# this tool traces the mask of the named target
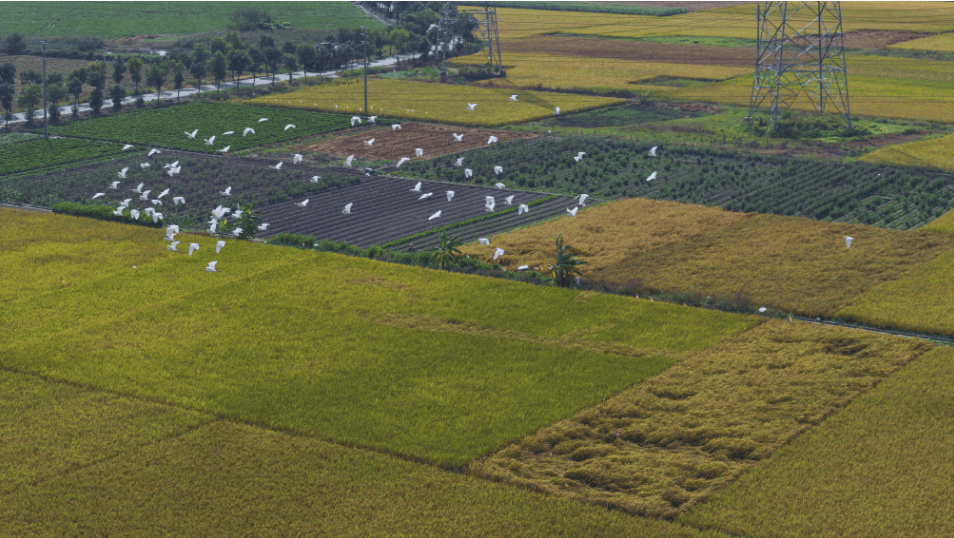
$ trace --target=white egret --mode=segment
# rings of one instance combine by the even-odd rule
[[[402,157],[398,162],[396,166],[398,168],[404,163],[410,161],[411,159],[406,157]]]
[[[263,117],[258,120],[259,123],[266,121],[268,121],[268,118]]]
[[[97,193],[90,199],[95,199],[97,198],[105,195],[105,193]]]
[[[416,192],[420,193],[421,192],[422,182],[419,181],[412,189],[409,190],[412,192]]]
[[[192,133],[186,132],[185,133],[188,138],[192,139],[196,138],[196,137],[198,130],[199,129],[195,129]]]
[[[560,112],[561,108],[559,107],[555,107],[555,109],[553,113],[554,115],[558,115]]]
[[[161,151],[157,149],[153,148],[154,149],[151,149],[147,156],[148,157],[152,156],[152,155],[161,153]]]
[[[353,205],[353,202],[349,202],[349,203],[345,205],[343,211],[342,209],[342,214],[349,215],[351,215],[351,209]]]
[[[180,203],[184,204],[185,202],[184,197],[175,197],[174,196],[173,201],[175,205],[179,205]]]
[[[298,206],[301,207],[306,207],[308,203],[309,199],[306,199],[303,201],[295,204]]]
[[[164,196],[168,194],[170,189],[164,189],[158,196],[157,194],[157,199],[161,199]]]
[[[657,157],[656,152],[658,146],[653,146],[650,150],[648,155],[653,157]]]
[[[241,218],[243,211],[239,210],[235,210],[232,215],[233,218],[237,219]]]
[[[477,105],[476,103],[468,103],[467,106],[469,111],[473,111]]]
[[[226,242],[223,240],[218,240],[216,243],[216,253],[218,254],[225,245],[226,247]]]
[[[498,141],[498,138],[495,136],[490,136],[487,143],[489,145]]]
[[[316,175],[317,176],[312,176],[310,182],[314,183],[318,183],[320,181],[321,177]]]
[[[215,268],[215,266],[217,263],[217,261],[211,261],[213,262],[209,262],[209,264],[205,269],[206,272],[217,272]]]
[[[419,200],[423,200],[429,198],[433,196],[433,192],[428,192],[430,193],[425,193],[421,195],[418,199]]]
[[[292,164],[293,162],[293,165],[300,163],[303,159],[303,155],[301,154],[294,154]]]
[[[163,218],[163,217],[162,213],[154,212],[152,216],[154,223],[158,223],[159,220]]]
[[[851,243],[854,238],[846,235],[845,238],[846,244],[846,248],[850,248]]]
[[[490,244],[490,242],[488,238],[479,238],[478,240],[479,244],[485,246],[489,246]]]
[[[357,121],[359,124],[363,122],[359,116],[353,116],[351,119],[351,125],[353,127]]]
[[[574,158],[575,161],[577,162],[581,161],[583,157],[586,153],[584,152],[579,152]]]
[[[350,167],[352,164],[354,157],[354,155],[353,154],[346,158],[346,165]]]
[[[530,266],[526,265],[521,265],[516,269],[519,271],[528,270]]]
[[[158,199],[152,199],[154,200],[150,200],[150,201],[153,205],[154,206],[160,206],[162,205],[162,201]]]
[[[144,182],[141,182],[135,189],[131,189],[132,192],[142,193],[142,189],[144,185]]]
[[[178,166],[179,162],[178,159],[177,161],[163,165],[164,170],[165,169],[174,168]]]
[[[402,129],[401,125],[399,124],[391,124],[392,132],[396,130]]]
[[[493,212],[495,208],[495,200],[491,197],[487,197],[490,199],[485,201],[485,211],[489,212]]]
[[[225,190],[220,192],[220,194],[227,196],[231,196],[231,186],[228,186]]]
[[[210,228],[208,230],[209,233],[215,233],[218,222],[218,219],[212,219],[209,224],[210,224]]]
[[[250,134],[255,134],[255,130],[252,128],[248,127],[243,130],[243,135],[241,136],[245,137],[247,134],[252,133]]]
[[[498,165],[499,166],[494,166],[494,171],[495,175],[498,175],[503,172],[503,167]]]
[[[453,133],[453,137],[456,142],[462,142],[462,141],[464,134],[461,134]]]
[[[174,241],[174,236],[179,232],[175,231],[168,230],[166,235],[165,240],[170,241]]]
[[[760,313],[763,313],[768,310],[767,309],[766,307],[760,307],[759,310]]]
[[[466,168],[464,171],[465,178],[469,178],[472,177],[473,173],[472,169]]]
[[[175,168],[170,168],[167,172],[170,177],[172,177],[176,174],[181,172],[181,167],[173,167]]]
[[[455,162],[455,166],[459,167],[462,166],[462,163],[464,159],[464,157],[459,157]]]
[[[378,116],[369,116],[368,118],[369,122],[374,123],[375,123]]]
[[[517,95],[511,95],[509,99],[511,101],[517,101]]]
[[[455,191],[449,190],[447,192],[446,190],[447,201],[450,202],[454,196],[455,195]]]
[[[180,232],[180,230],[179,226],[175,224],[170,224],[172,225],[167,226],[167,233],[176,233],[176,234]]]
[[[182,241],[172,241],[170,245],[167,248],[167,250],[175,252],[178,252],[176,248],[176,246]]]
[[[215,218],[220,220],[223,216],[231,210],[220,205],[219,205],[211,211]]]
[[[129,199],[127,199],[121,202],[120,207],[127,207],[132,200],[131,198]]]
[[[505,201],[507,205],[513,205],[512,202],[515,195],[510,195],[505,198]]]
[[[505,250],[501,248],[496,248],[493,258],[494,262],[495,261],[500,257],[505,254]]]
[[[495,184],[495,186],[496,188],[501,189],[505,188],[505,184],[500,182],[499,182]]]
[[[118,185],[120,184],[120,181],[115,181],[111,183],[110,188],[114,190],[118,189]]]
[[[145,201],[149,199],[148,196],[150,192],[151,194],[151,190],[146,190],[141,194],[140,199],[141,200]]]
[[[133,148],[134,146],[130,144],[125,144],[121,151],[124,151]]]
[[[141,169],[149,168],[151,166],[150,163],[141,163],[140,165]]]
[[[372,147],[373,144],[375,140],[375,138],[372,138],[372,139],[365,141],[363,141],[364,145],[367,147]]]
[[[578,205],[586,207],[585,206],[585,200],[590,196],[587,194],[581,194],[579,197]]]
[[[529,208],[527,204],[520,204],[518,210],[518,216],[528,212]]]
[[[230,135],[234,134],[236,132],[234,131],[228,131],[223,133],[223,136]]]
[[[576,207],[571,210],[572,209],[567,208],[567,212],[569,216],[576,217],[579,207]]]
[[[143,213],[148,216],[150,216],[155,213],[155,209],[151,207],[150,207],[143,209]]]
[[[207,139],[203,139],[206,145],[210,145],[210,146],[214,144],[214,139],[215,141],[216,136],[213,136]]]
[[[130,217],[134,220],[139,220],[140,215],[140,211],[136,210],[137,209],[133,209],[131,210],[130,211]]]
[[[647,182],[656,179],[657,175],[657,171],[654,171],[646,180]]]
[[[268,223],[262,223],[256,228],[261,231],[266,231],[268,226],[271,225]]]
[[[235,237],[239,237],[243,232],[243,228],[235,228],[232,232]]]
[[[424,152],[425,151],[421,148],[415,148],[415,153],[416,157],[422,157]]]
[[[116,174],[122,179],[126,179],[126,174],[129,169],[129,167],[126,167]]]
[[[442,212],[442,210],[438,210],[437,212],[430,216],[428,220],[433,220],[440,217]]]
[[[227,146],[222,149],[218,150],[215,151],[225,153],[229,151],[230,147],[231,146]]]
[[[113,212],[114,215],[119,216],[123,216],[124,208],[125,207],[120,206],[117,210]]]
[[[275,165],[271,166],[270,167],[276,170],[280,170],[283,163],[281,161]]]

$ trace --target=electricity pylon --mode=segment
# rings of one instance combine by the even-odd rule
[[[473,16],[476,20],[478,24],[478,32],[480,36],[480,40],[486,44],[488,62],[492,69],[504,75],[500,46],[499,35],[497,24],[496,9],[495,5],[488,5],[482,8],[469,8],[469,9],[458,7],[458,12],[467,14]]]
[[[824,113],[827,106],[832,106],[851,128],[848,86],[845,63],[840,2],[764,2],[757,4],[758,36],[756,66],[748,114],[749,119],[764,101],[768,100],[771,107],[773,129],[777,128],[778,112],[791,107],[801,97],[809,100],[817,112]]]

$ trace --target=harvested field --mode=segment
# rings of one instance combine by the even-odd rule
[[[954,485],[954,464],[946,455],[954,452],[954,404],[954,349],[940,346],[912,362],[809,432],[778,450],[772,458],[743,475],[677,520],[696,528],[715,529],[736,536],[776,536],[782,538],[798,538],[808,536],[850,536],[858,538],[954,536],[954,508],[949,499]]]
[[[553,261],[553,236],[562,231],[566,244],[575,247],[589,264],[581,268],[585,279],[620,285],[636,282],[644,289],[672,293],[686,293],[704,297],[737,297],[739,302],[773,307],[802,314],[830,316],[867,291],[893,280],[954,246],[954,237],[928,232],[888,230],[854,225],[823,223],[807,219],[766,215],[725,213],[718,210],[661,202],[633,198],[578,212],[577,218],[565,218],[500,236],[491,244],[512,253],[511,264],[544,265]],[[470,244],[463,251],[482,260],[493,253]],[[855,237],[850,249],[845,247],[844,235]],[[629,232],[625,221],[641,221],[633,226],[636,232]],[[895,313],[889,309],[885,313],[889,318]]]
[[[549,210],[539,211],[533,210],[518,217],[513,211],[520,204],[525,204],[548,197],[543,193],[424,181],[420,193],[410,191],[418,181],[394,177],[374,176],[369,178],[363,178],[359,184],[330,190],[319,196],[304,196],[262,208],[263,221],[271,223],[265,238],[284,232],[312,235],[318,239],[326,239],[366,248],[373,245],[379,245],[453,223],[489,215],[484,208],[485,196],[495,196],[497,214],[511,209],[506,221],[490,218],[497,230],[511,229],[529,224],[552,216],[554,203],[549,204]],[[347,203],[353,203],[350,215],[342,215],[342,210]],[[514,194],[513,206],[507,206],[503,198]],[[456,193],[449,203],[445,194],[450,189]],[[309,198],[309,204],[303,208],[295,204]],[[430,198],[419,200],[420,195],[433,192]],[[428,218],[440,209],[441,215],[433,220]]]
[[[883,30],[857,30],[844,33],[845,49],[881,49],[890,47],[894,45],[906,43],[913,40],[924,38],[933,34],[918,32]]]
[[[711,47],[694,45],[669,44],[588,37],[556,36],[541,35],[530,38],[509,41],[507,50],[509,62],[511,53],[526,54],[544,54],[556,56],[574,56],[632,61],[677,64],[694,64],[702,66],[725,66],[751,69],[754,63],[752,50],[736,48]]]
[[[445,126],[412,122],[404,122],[400,130],[392,130],[390,126],[369,130],[363,130],[358,134],[336,138],[305,146],[296,147],[296,151],[307,152],[318,152],[344,156],[354,154],[356,158],[367,160],[391,160],[396,161],[403,157],[408,157],[413,161],[486,146],[490,135],[498,137],[498,143],[521,138],[530,138],[535,135],[507,131]],[[424,149],[424,157],[415,157],[415,148]],[[464,134],[463,142],[456,142],[452,134]],[[374,138],[373,147],[367,147],[363,142]]]
[[[928,140],[918,140],[882,147],[870,152],[860,159],[865,162],[880,164],[888,164],[927,168],[934,168],[954,172],[954,155],[950,152],[954,142],[954,134],[945,137],[935,138]]]
[[[621,509],[644,516],[672,517],[692,507],[803,432],[821,423],[826,417],[935,346],[924,341],[871,334],[862,331],[773,320],[693,356],[594,407],[545,428],[468,467],[476,475]]]

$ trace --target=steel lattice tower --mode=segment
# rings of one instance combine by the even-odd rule
[[[441,17],[438,22],[438,39],[441,56],[441,66],[440,73],[442,77],[446,76],[446,61],[448,49],[450,48],[453,35],[450,27],[456,20],[456,12],[452,3],[448,2],[444,6],[441,11]]]
[[[758,51],[748,117],[768,99],[771,107],[773,129],[777,127],[778,112],[789,108],[802,96],[810,101],[818,112],[824,113],[827,106],[833,107],[851,127],[847,74],[845,64],[840,2],[765,2],[757,4],[758,36]]]
[[[497,24],[496,9],[495,5],[489,5],[483,8],[471,9],[458,8],[458,13],[465,13],[474,17],[478,23],[478,30],[481,41],[486,42],[488,63],[500,73],[505,72],[502,63],[498,28]]]

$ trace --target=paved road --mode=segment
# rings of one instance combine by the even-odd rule
[[[239,84],[243,87],[253,86],[253,81],[255,86],[267,85],[272,82],[272,77],[258,77],[254,79],[250,78],[240,80],[236,82],[224,82],[220,85],[223,89],[234,88]],[[201,85],[201,90],[194,87],[184,88],[178,93],[182,97],[187,97],[202,92],[215,92],[217,87],[213,84]],[[138,97],[142,97],[145,101],[155,101],[160,94],[148,93],[137,96],[130,96],[123,99],[123,104],[133,104]],[[370,67],[390,66],[397,63],[397,57],[390,57],[368,62]],[[337,78],[337,72],[333,70],[320,73],[308,72],[308,77],[319,76],[330,78]],[[10,123],[25,122],[25,112],[11,114]],[[161,98],[166,99],[176,99],[177,92],[175,89],[161,92]],[[67,105],[59,108],[60,113],[65,116],[71,114],[73,105]],[[275,81],[288,81],[291,76],[287,73],[274,76]],[[102,109],[109,109],[113,104],[112,99],[104,99]],[[89,112],[91,109],[88,104],[83,103],[78,106],[80,112]],[[34,117],[42,120],[44,111],[40,109],[34,112]],[[304,76],[304,72],[300,71],[290,74],[296,79]]]

